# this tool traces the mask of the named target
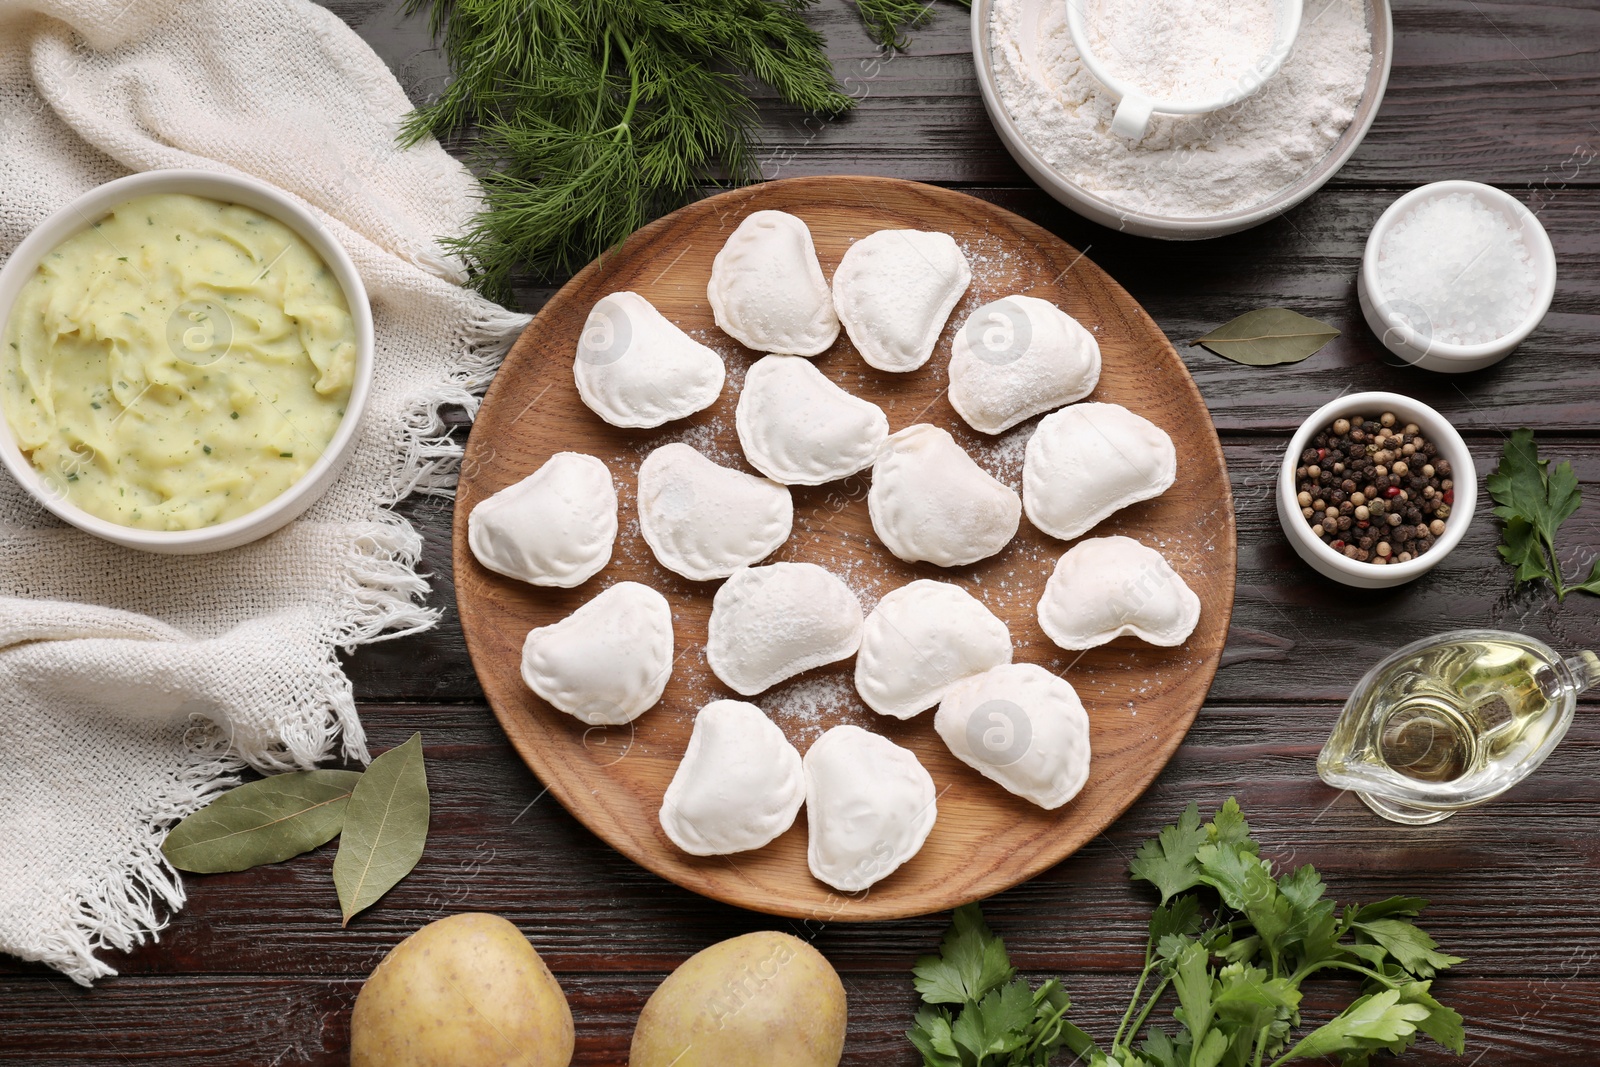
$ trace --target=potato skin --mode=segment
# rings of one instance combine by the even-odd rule
[[[568,1067],[574,1052],[574,1022],[563,991],[531,944],[511,922],[489,913],[461,913],[426,925],[401,942],[378,964],[358,995],[351,1022],[351,1067]]]
[[[637,1022],[630,1051],[629,1067],[836,1067],[842,1055],[847,1019],[846,995],[838,975],[823,956],[807,943],[784,933],[768,931],[748,934],[715,944],[685,961],[652,994]]]

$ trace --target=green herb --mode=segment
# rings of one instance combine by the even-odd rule
[[[904,31],[925,25],[931,17],[933,8],[932,0],[856,0],[855,5],[869,34],[875,42],[888,49],[904,49],[909,44]],[[971,0],[956,0],[961,6],[970,8]]]
[[[293,452],[280,452],[279,455],[280,458],[293,458],[294,454]]]
[[[1543,578],[1553,586],[1559,601],[1574,590],[1600,595],[1600,557],[1592,562],[1586,580],[1568,585],[1563,577],[1554,538],[1560,526],[1577,510],[1581,502],[1581,489],[1569,460],[1551,467],[1551,460],[1540,459],[1532,430],[1520,427],[1505,444],[1501,462],[1485,483],[1496,504],[1494,514],[1504,522],[1500,555],[1516,567],[1516,580],[1523,583]]]
[[[379,899],[414,868],[426,844],[430,809],[421,738],[418,732],[403,744],[377,757],[355,786],[349,801],[333,874],[346,927],[352,917]]]
[[[1054,979],[1034,991],[1014,973],[1002,941],[987,928],[976,905],[958,910],[938,956],[918,960],[913,981],[925,1004],[907,1035],[928,1067],[1042,1067],[1062,1048],[1094,1067],[1272,1067],[1292,1061],[1337,1056],[1346,1067],[1365,1067],[1374,1051],[1402,1052],[1423,1034],[1460,1055],[1466,1039],[1460,1015],[1431,996],[1432,978],[1461,959],[1444,954],[1412,920],[1427,903],[1417,898],[1394,898],[1366,907],[1335,905],[1314,868],[1306,864],[1278,877],[1263,858],[1235,801],[1231,797],[1207,824],[1192,803],[1178,821],[1142,847],[1131,865],[1132,878],[1153,884],[1161,898],[1150,919],[1144,966],[1116,1033],[1105,1048],[1065,1019],[1068,995]],[[1301,984],[1325,970],[1361,979],[1361,995],[1330,1020],[1289,1044],[1300,1024]],[[1173,1032],[1147,1022],[1170,990],[1175,1000]]]
[[[951,928],[944,938],[939,955],[920,958],[914,968],[914,984],[926,1005],[916,1014],[916,1026],[906,1034],[931,1067],[964,1067],[1009,1064],[1043,1067],[1063,1045],[1080,1054],[1093,1046],[1085,1034],[1062,1018],[1071,1002],[1059,982],[1052,979],[1034,991],[1026,980],[1017,978],[1002,941],[989,930],[976,904],[956,910]],[[947,1004],[960,1005],[958,1016],[943,1006]]]
[[[1341,333],[1335,328],[1285,308],[1271,307],[1246,313],[1189,344],[1203,346],[1216,354],[1239,363],[1254,366],[1266,366],[1304,361]]]
[[[279,774],[233,788],[175,826],[162,845],[163,854],[175,868],[198,873],[237,871],[283,861],[341,837],[333,871],[345,926],[353,915],[374,903],[415,867],[428,837],[429,801],[420,734],[414,734],[407,742],[377,757],[366,771],[322,770]]]
[[[361,775],[358,771],[318,770],[277,775],[235,787],[172,828],[161,849],[170,863],[181,870],[204,873],[245,870],[260,865],[280,862],[325,844],[340,833],[347,800]]]
[[[747,92],[749,81],[764,83],[789,105],[832,116],[855,103],[837,87],[819,35],[801,17],[810,0],[408,0],[407,12],[427,8],[455,77],[439,99],[407,116],[401,143],[475,126],[477,162],[485,172],[483,208],[462,237],[444,240],[473,266],[475,286],[503,300],[519,264],[544,273],[575,266],[621,241],[656,213],[686,201],[697,185],[721,175],[735,183],[757,177],[753,148],[757,111]]]

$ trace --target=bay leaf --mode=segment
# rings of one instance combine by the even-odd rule
[[[1216,354],[1239,363],[1254,366],[1267,366],[1304,361],[1341,334],[1339,330],[1286,308],[1270,307],[1249,312],[1236,318],[1190,344],[1201,345]]]
[[[375,758],[354,789],[345,812],[344,828],[332,872],[346,926],[355,915],[377,901],[412,870],[420,858],[426,842],[429,820],[429,797],[420,732],[407,741]]]
[[[198,873],[229,872],[279,862],[318,847],[340,833],[349,797],[361,777],[360,771],[316,770],[281,774],[235,787],[174,826],[161,847],[168,861],[178,869]]]

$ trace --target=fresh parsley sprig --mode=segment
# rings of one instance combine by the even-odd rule
[[[1569,585],[1564,580],[1554,538],[1558,529],[1581,505],[1581,492],[1577,478],[1569,460],[1552,466],[1550,460],[1540,458],[1531,429],[1516,429],[1505,444],[1500,464],[1485,483],[1496,504],[1494,514],[1504,522],[1500,555],[1516,567],[1516,581],[1528,583],[1542,578],[1550,583],[1560,602],[1568,593],[1578,591],[1600,595],[1600,557],[1592,562],[1586,580]]]
[[[1143,968],[1130,1003],[1109,1046],[1103,1048],[1065,1017],[1070,1000],[1056,979],[1034,990],[1014,973],[1002,941],[989,930],[975,904],[958,910],[938,955],[917,960],[913,982],[925,1003],[907,1036],[922,1054],[925,1067],[1042,1067],[1063,1048],[1095,1067],[1273,1067],[1293,1061],[1337,1056],[1346,1067],[1365,1067],[1374,1051],[1401,1052],[1423,1034],[1460,1054],[1465,1040],[1461,1016],[1432,997],[1432,982],[1437,973],[1462,960],[1440,952],[1434,940],[1412,922],[1427,902],[1414,898],[1395,898],[1365,907],[1340,907],[1325,898],[1325,886],[1309,864],[1275,877],[1232,798],[1205,824],[1195,805],[1141,849],[1130,867],[1133,878],[1153,884],[1162,896],[1151,916]],[[1338,1015],[1289,1044],[1300,1024],[1301,985],[1323,971],[1359,977],[1363,992]],[[1148,1021],[1169,990],[1175,1000],[1173,1033]]]

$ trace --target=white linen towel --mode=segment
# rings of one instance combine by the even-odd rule
[[[305,0],[0,0],[0,260],[45,216],[97,184],[136,170],[193,167],[254,176],[298,196],[321,216],[348,250],[370,292],[377,337],[376,379],[358,447],[341,479],[304,517],[266,540],[219,556],[159,557],[117,548],[59,524],[0,472],[0,950],[58,968],[82,984],[115,972],[95,952],[130,948],[153,935],[184,898],[182,883],[158,851],[166,827],[231,783],[243,765],[271,771],[308,767],[335,754],[365,759],[363,733],[335,649],[428,627],[436,616],[418,604],[427,586],[416,570],[421,538],[387,507],[413,491],[449,491],[460,451],[441,436],[440,405],[473,407],[506,348],[526,321],[461,288],[460,266],[439,252],[436,236],[460,232],[476,205],[474,179],[433,141],[401,152],[394,135],[410,104],[383,62],[339,18]]]

